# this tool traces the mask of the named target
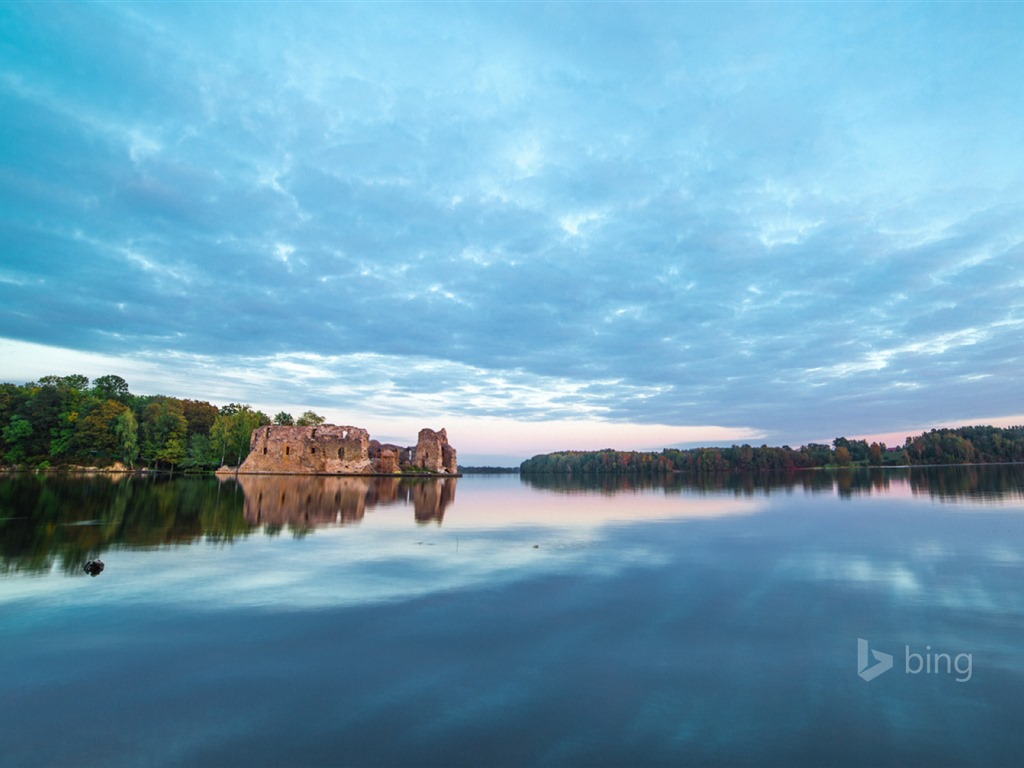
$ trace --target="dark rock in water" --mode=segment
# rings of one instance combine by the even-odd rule
[[[91,560],[86,563],[84,567],[85,572],[94,577],[100,574],[104,569],[105,565],[101,560],[97,559],[95,560]]]

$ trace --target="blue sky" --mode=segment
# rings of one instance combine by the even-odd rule
[[[846,435],[914,434],[933,425],[1024,422],[1020,382],[1024,335],[1024,5],[1013,3],[565,3],[280,3],[0,3],[0,379],[20,383],[48,374],[123,375],[133,392],[251,403],[269,412],[313,410],[382,438],[412,441],[420,426],[447,427],[463,462],[512,461],[563,448],[652,448],[699,443],[799,444]]]

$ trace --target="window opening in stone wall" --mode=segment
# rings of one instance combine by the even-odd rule
[[[338,452],[338,458],[340,459],[344,458],[344,449],[339,447]]]
[[[316,436],[316,428],[314,428],[311,433],[311,436],[314,440]]]
[[[289,446],[285,446],[285,450],[284,452],[286,456],[290,455],[290,448]]]
[[[262,450],[263,455],[266,455],[268,451],[267,447],[265,445]]]
[[[316,448],[315,446],[311,446],[310,450],[311,454],[315,454],[316,452]]]

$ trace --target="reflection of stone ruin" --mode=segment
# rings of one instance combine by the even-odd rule
[[[342,475],[377,474],[392,474],[417,470],[452,475],[458,474],[456,450],[448,443],[446,430],[421,429],[416,447],[402,447],[371,440],[367,431],[358,427],[329,425],[307,426],[270,426],[257,427],[252,433],[249,455],[238,469],[239,473],[313,474]]]
[[[413,504],[415,521],[422,523],[434,521],[440,524],[447,506],[453,502],[457,480],[453,478],[345,477],[305,477],[261,476],[249,474],[237,477],[245,496],[244,516],[253,525],[305,528],[334,524],[356,523],[362,520],[367,510],[379,505]]]

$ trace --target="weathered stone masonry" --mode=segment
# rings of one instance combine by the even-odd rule
[[[388,474],[405,469],[418,468],[445,474],[458,474],[456,450],[448,444],[446,430],[421,429],[416,447],[403,448],[370,440],[368,431],[352,426],[320,425],[313,427],[282,426],[270,425],[257,428],[252,434],[249,455],[238,469],[239,473],[249,474],[272,473],[303,474]]]

